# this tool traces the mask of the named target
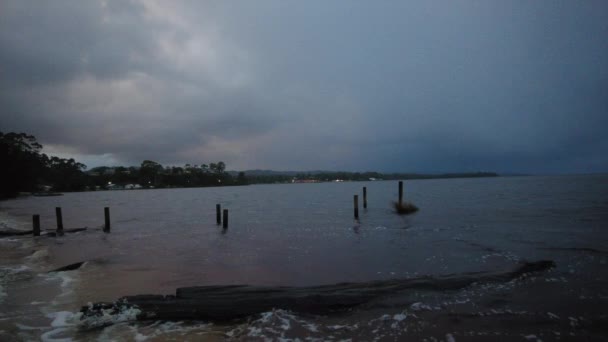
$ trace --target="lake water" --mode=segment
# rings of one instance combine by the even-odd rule
[[[513,340],[608,339],[608,181],[607,175],[583,176],[513,177],[405,181],[405,200],[415,203],[421,211],[409,216],[397,216],[390,205],[397,197],[397,181],[267,185],[232,187],[67,193],[58,197],[28,197],[0,202],[0,225],[6,228],[31,229],[31,214],[41,214],[42,229],[55,229],[54,207],[62,207],[65,228],[88,227],[88,231],[57,237],[15,237],[0,239],[0,340],[155,340],[263,340],[267,339],[334,340],[398,340],[407,338],[450,341],[494,338]],[[237,284],[301,286],[429,276],[510,269],[523,260],[535,261],[543,259],[554,260],[556,268],[505,283],[475,285],[451,291],[411,291],[373,305],[330,316],[315,316],[275,309],[231,324],[211,322],[134,322],[123,317],[107,328],[88,330],[82,328],[76,312],[89,302],[112,301],[129,294],[174,294],[176,287]],[[368,189],[368,209],[360,208],[360,221],[353,220],[353,195],[358,194],[361,206],[363,185]],[[215,224],[215,203],[229,210],[229,228],[225,231]],[[104,206],[111,208],[112,233],[101,232]],[[51,273],[46,271],[79,261],[87,261],[79,270]]]

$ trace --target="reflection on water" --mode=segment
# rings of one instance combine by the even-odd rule
[[[69,193],[59,197],[22,198],[0,203],[1,219],[9,227],[28,229],[32,214],[41,214],[42,229],[55,227],[54,207],[62,207],[65,228],[89,226],[88,231],[56,237],[5,239],[1,242],[3,267],[29,267],[28,276],[22,279],[11,279],[21,272],[3,271],[0,295],[3,305],[0,328],[10,335],[32,332],[31,336],[48,331],[14,328],[28,322],[48,327],[52,312],[74,312],[87,302],[110,301],[122,296],[146,293],[172,294],[177,287],[218,284],[292,285],[299,286],[492,270],[510,267],[519,260],[554,259],[559,267],[547,279],[557,279],[556,283],[580,283],[580,294],[567,292],[574,306],[585,307],[578,295],[606,302],[606,276],[608,204],[608,176],[569,176],[405,181],[405,198],[422,209],[412,216],[396,216],[389,205],[397,196],[397,182],[295,184],[236,187]],[[369,309],[346,319],[348,326],[376,318],[378,326],[366,330],[360,325],[353,330],[328,328],[337,318],[286,319],[288,313],[275,314],[268,322],[287,320],[293,325],[302,320],[301,329],[290,330],[289,336],[353,336],[353,331],[371,336],[393,323],[402,328],[409,320],[381,319],[387,312]],[[212,328],[204,321],[205,329],[189,329],[190,333],[205,331],[213,336],[254,336],[249,330],[262,334],[271,324]],[[360,221],[352,218],[352,196],[360,192],[367,186],[368,208],[360,211]],[[215,224],[215,203],[230,211],[230,227],[226,231]],[[80,261],[88,261],[82,269],[55,275],[42,275],[44,271]],[[104,234],[101,230],[104,206],[111,207],[112,233]],[[544,288],[529,283],[526,291],[544,293],[551,282],[543,281]],[[139,325],[154,335],[166,321],[153,326]],[[442,310],[426,310],[418,317],[438,315]],[[508,300],[511,305],[522,305],[531,298]],[[411,309],[407,300],[395,315]],[[453,299],[456,294],[442,294],[441,302]],[[523,311],[535,311],[533,307],[523,307]],[[318,325],[317,332],[305,328]]]

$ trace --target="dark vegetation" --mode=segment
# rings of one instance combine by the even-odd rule
[[[225,171],[226,165],[222,162],[198,165],[192,165],[165,167],[156,162],[148,160],[143,161],[139,167],[98,167],[85,172],[87,166],[72,159],[65,159],[54,156],[50,157],[41,152],[43,147],[34,136],[23,133],[0,133],[0,198],[8,198],[17,196],[21,192],[56,192],[135,188],[193,187],[208,186],[235,185],[248,184],[244,173],[238,173],[234,176]]]
[[[87,183],[87,178],[83,171],[87,167],[73,159],[66,159],[55,157],[50,157],[41,152],[43,146],[37,142],[34,136],[23,133],[0,133],[0,198],[12,197],[23,191],[34,192],[44,189],[44,185],[51,184],[55,191],[73,191],[83,189]]]
[[[85,165],[72,159],[65,159],[41,153],[43,147],[34,136],[23,133],[0,133],[0,198],[16,197],[20,192],[44,193],[74,191],[120,189],[191,187],[238,185],[269,183],[288,183],[300,181],[311,182],[388,180],[475,177],[492,177],[498,174],[488,172],[470,173],[432,174],[360,172],[335,172],[321,171],[303,172],[250,170],[246,172],[226,171],[226,165],[223,161],[207,164],[186,164],[182,166],[164,166],[155,161],[145,160],[138,166],[96,167],[87,171]]]
[[[219,186],[228,185],[244,185],[248,183],[245,175],[242,171],[234,176],[225,171],[226,166],[224,162],[196,165],[187,164],[183,166],[163,166],[155,161],[144,160],[139,167],[126,167],[122,166],[114,167],[96,167],[87,172],[92,184],[96,189],[113,188],[134,188],[154,188],[189,187]]]

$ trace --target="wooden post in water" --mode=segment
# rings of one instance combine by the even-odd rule
[[[222,220],[221,219],[221,206],[220,204],[216,204],[216,219],[217,225],[220,225]]]
[[[223,220],[222,225],[223,223],[223,229],[227,229],[228,227],[228,211],[229,210],[225,209],[223,211]]]
[[[366,187],[363,187],[363,208],[366,209],[367,209],[367,191]]]
[[[354,218],[358,220],[359,218],[358,201],[358,195],[354,195]]]
[[[104,211],[105,225],[103,231],[106,233],[110,233],[110,212],[109,207],[104,207]]]
[[[403,200],[403,181],[399,181],[399,205],[401,205]]]
[[[55,209],[56,213],[57,229],[57,234],[61,235],[62,233],[63,235],[63,228],[62,212],[61,207],[56,207]]]
[[[40,216],[38,215],[33,215],[33,236],[40,236]]]

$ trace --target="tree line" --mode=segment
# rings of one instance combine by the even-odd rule
[[[191,187],[209,186],[240,185],[247,184],[246,176],[242,172],[234,176],[226,172],[226,166],[224,162],[196,165],[187,164],[182,167],[174,166],[163,167],[160,163],[148,160],[143,161],[139,167],[98,167],[85,172],[87,166],[71,158],[67,159],[47,155],[41,152],[43,147],[33,135],[12,132],[6,133],[0,132],[0,198],[16,197],[20,192],[31,192],[52,191],[56,192],[94,190],[121,188],[129,185],[140,188]]]
[[[300,181],[330,182],[333,181],[349,181],[400,180],[423,179],[458,178],[495,177],[499,174],[492,172],[447,173],[437,174],[403,173],[390,173],[368,172],[350,172],[340,171],[336,172],[328,171],[319,171],[317,172],[299,172],[297,173],[291,172],[283,174],[278,173],[268,174],[249,174],[247,178],[250,184],[273,183],[288,183]]]
[[[16,133],[12,132],[6,133],[0,132],[0,198],[15,197],[20,191],[32,192],[41,190],[44,185],[52,184],[53,188],[59,191],[72,191],[81,190],[87,182],[87,178],[83,171],[87,166],[72,159],[65,159],[41,153],[42,145],[36,141],[34,136],[23,133]]]
[[[183,166],[167,166],[163,167],[160,163],[149,160],[144,160],[139,167],[127,167],[123,166],[113,167],[107,167],[105,166],[93,168],[87,173],[92,180],[96,188],[129,187],[135,186],[145,188],[188,187],[218,186],[231,185],[243,185],[247,184],[247,178],[243,172],[238,173],[236,177],[227,172],[225,163],[221,161],[215,163],[196,165],[186,164]]]
[[[191,187],[238,185],[268,183],[289,183],[299,181],[327,182],[332,181],[354,181],[476,177],[494,177],[496,173],[486,172],[435,174],[356,172],[332,172],[326,171],[306,172],[285,172],[253,173],[247,176],[244,172],[226,172],[226,164],[221,161],[215,163],[178,166],[164,166],[152,160],[145,160],[138,166],[97,167],[85,172],[87,166],[71,158],[67,159],[47,155],[41,152],[43,147],[33,135],[12,132],[0,133],[0,198],[14,197],[21,192],[30,192],[51,191],[56,192],[113,189]]]

